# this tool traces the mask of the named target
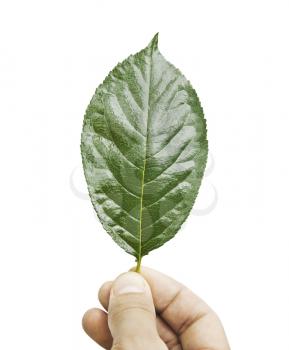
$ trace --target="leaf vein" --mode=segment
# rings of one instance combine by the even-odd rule
[[[175,185],[163,195],[157,200],[155,202],[151,203],[147,206],[144,207],[147,208],[148,208],[157,203],[164,198],[170,193],[174,190],[182,183],[186,181],[186,179],[190,176],[191,172],[191,170],[188,175],[181,181],[183,182],[178,183]]]
[[[135,239],[136,239],[136,238],[133,233],[128,230],[128,229],[123,227],[120,223],[116,222],[115,219],[113,219],[106,209],[102,206],[101,206],[103,211],[105,214],[106,215],[112,220],[114,224],[121,227]],[[122,237],[120,237],[119,233],[118,235],[123,241],[127,243]]]
[[[102,189],[103,193],[107,196],[108,199],[112,201],[124,212],[133,220],[137,222],[139,222],[139,219],[138,219],[133,216],[126,210],[118,204],[115,200],[115,199],[110,196],[109,192],[107,192]]]
[[[163,217],[167,216],[167,214],[171,212],[171,211],[175,209],[175,208],[181,201],[176,202],[178,203],[174,203],[173,207],[168,210],[161,216],[155,221],[149,225],[143,228],[143,230],[144,230],[153,226],[160,221]]]
[[[146,137],[136,128],[136,127],[127,116],[123,108],[122,104],[121,104],[118,96],[116,95],[115,95],[117,99],[118,104],[120,108],[120,109],[125,117],[125,118],[128,122],[131,127],[140,135],[144,138]]]
[[[191,141],[192,140],[188,140],[185,145],[181,150],[174,160],[173,161],[173,162],[163,169],[156,177],[145,183],[145,185],[146,185],[156,180],[167,170],[175,164],[186,148]]]

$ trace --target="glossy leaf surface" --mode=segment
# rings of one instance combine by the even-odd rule
[[[196,198],[203,175],[207,157],[206,125],[201,106],[196,93],[186,78],[162,56],[158,49],[158,39],[157,34],[147,47],[138,53],[130,56],[114,68],[96,91],[87,109],[84,120],[81,145],[84,171],[92,203],[105,229],[120,246],[139,260],[150,251],[159,247],[174,236],[188,215]]]

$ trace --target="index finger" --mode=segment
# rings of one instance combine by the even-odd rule
[[[161,273],[149,268],[143,267],[141,273],[150,285],[156,310],[159,315],[165,320],[181,339],[184,350],[203,349],[228,350],[229,346],[222,325],[214,311],[200,298],[185,286],[171,278]]]
[[[185,286],[170,277],[155,270],[142,266],[141,273],[150,285],[156,310],[161,317],[170,325],[177,334],[181,335],[190,323],[200,318],[204,315],[212,311],[205,302]]]

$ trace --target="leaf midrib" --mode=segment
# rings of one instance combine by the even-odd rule
[[[151,48],[150,56],[150,60],[149,65],[150,65],[149,72],[148,86],[147,93],[147,119],[146,132],[145,149],[143,163],[143,167],[141,185],[140,207],[139,238],[139,244],[137,262],[138,262],[138,266],[140,266],[142,255],[142,223],[143,207],[144,187],[145,183],[146,163],[148,157],[147,154],[147,149],[149,128],[150,110],[150,90],[151,86],[152,66],[152,59],[153,49]]]

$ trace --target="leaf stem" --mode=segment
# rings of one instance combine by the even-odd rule
[[[137,265],[135,271],[136,272],[140,273],[141,265],[142,258],[140,255],[137,259]]]

